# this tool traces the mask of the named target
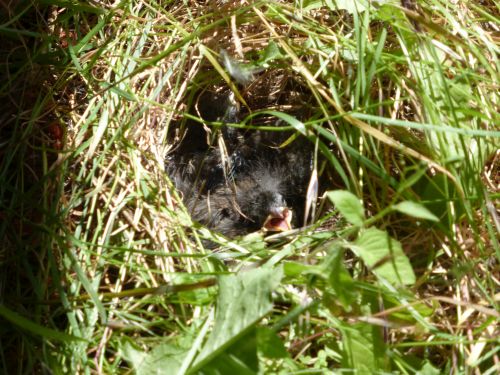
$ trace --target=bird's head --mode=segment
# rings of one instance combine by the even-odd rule
[[[291,229],[292,211],[287,205],[282,186],[281,176],[268,168],[261,167],[256,170],[258,171],[247,178],[240,181],[237,191],[237,202],[242,214],[253,223],[256,229],[262,228],[267,231],[285,231]]]

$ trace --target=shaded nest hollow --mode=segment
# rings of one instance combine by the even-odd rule
[[[303,226],[309,211],[305,204],[311,201],[306,198],[315,163],[314,143],[299,133],[276,112],[284,113],[302,122],[312,117],[314,104],[310,102],[312,97],[309,91],[285,71],[273,70],[262,73],[250,83],[233,91],[225,83],[211,84],[195,83],[187,102],[188,114],[174,126],[170,133],[170,144],[174,145],[166,158],[166,171],[180,194],[186,207],[195,221],[228,237],[235,237],[259,230],[270,232],[279,232]]]

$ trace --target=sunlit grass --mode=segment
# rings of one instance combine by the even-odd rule
[[[410,373],[430,371],[496,373],[498,369],[499,270],[498,215],[499,182],[498,49],[494,35],[498,24],[498,7],[492,3],[470,4],[429,1],[410,11],[395,3],[347,6],[325,1],[232,3],[99,2],[79,5],[54,2],[11,10],[10,21],[2,15],[2,108],[0,144],[0,259],[1,373],[33,373],[47,368],[56,373],[196,372],[257,373],[285,373],[341,371]],[[176,146],[171,133],[186,118],[199,90],[211,85],[230,86],[238,96],[251,95],[226,72],[220,50],[257,68],[256,78],[279,72],[307,94],[308,118],[299,120],[276,114],[277,108],[254,108],[314,143],[319,176],[324,190],[348,190],[319,197],[316,221],[304,230],[265,239],[257,233],[241,239],[227,239],[192,222],[164,171],[165,156]],[[236,126],[251,126],[252,115]],[[208,242],[219,244],[215,249],[204,248]]]

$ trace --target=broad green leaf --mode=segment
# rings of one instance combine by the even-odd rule
[[[184,358],[187,354],[190,348],[182,348],[171,343],[172,339],[168,338],[165,341],[157,345],[151,350],[147,352],[139,348],[129,339],[123,339],[119,344],[119,353],[130,365],[136,375],[163,374],[168,368],[168,373],[175,375],[180,368]]]
[[[241,375],[254,375],[258,374],[258,370],[255,370],[244,361],[243,361],[237,356],[230,354],[223,353],[218,356],[216,360],[212,361],[208,364],[203,366],[202,371],[188,372],[188,374],[209,375],[232,375],[236,374]]]
[[[201,352],[196,360],[192,371],[198,370],[223,353],[230,345],[243,336],[261,319],[272,310],[271,292],[279,285],[283,274],[283,268],[260,268],[234,275],[220,276],[219,281],[219,294],[214,327]]]
[[[268,63],[276,59],[282,59],[286,56],[281,53],[281,52],[278,46],[274,41],[270,41],[267,47],[262,51],[262,55],[258,63],[259,66],[269,66],[269,64]]]
[[[213,360],[206,364],[197,372],[192,373],[204,374],[231,375],[235,374],[250,375],[254,375],[258,373],[259,369],[259,362],[257,354],[257,338],[256,329],[252,329],[248,332],[239,338],[236,342],[232,343],[230,347],[219,355]]]
[[[393,206],[393,209],[410,216],[417,218],[424,219],[432,221],[439,221],[439,218],[422,205],[418,203],[410,201],[403,201]]]
[[[416,375],[438,375],[441,373],[439,369],[435,368],[430,362],[426,361],[425,362],[423,366],[422,366],[420,370],[416,372]]]
[[[351,311],[351,304],[355,301],[356,295],[356,291],[354,287],[354,282],[351,276],[345,267],[344,262],[344,251],[338,247],[330,250],[332,255],[328,260],[326,265],[327,265],[329,271],[329,280],[330,284],[333,289],[338,300],[346,311]]]
[[[371,268],[376,275],[385,279],[394,284],[412,285],[415,281],[415,275],[408,259],[404,253],[400,244],[397,240],[393,239],[385,232],[375,228],[369,228],[360,234],[357,240],[350,246],[351,250],[359,256],[367,266]]]
[[[362,226],[364,219],[364,210],[362,205],[357,197],[353,194],[347,191],[341,190],[337,190],[328,192],[327,195],[330,200],[344,217],[348,221],[352,224],[359,226]]]
[[[128,338],[123,338],[119,343],[118,350],[118,354],[122,357],[129,363],[130,367],[136,371],[140,368],[142,364],[146,362],[146,359],[148,355],[146,351],[143,350],[138,347]],[[176,371],[176,367],[174,367],[173,371]]]
[[[353,369],[356,374],[373,374],[377,367],[377,361],[375,357],[375,352],[372,327],[367,324],[356,324],[351,327],[342,329],[344,352],[342,358],[344,367]]]
[[[287,358],[291,356],[287,351],[282,341],[279,337],[274,330],[264,327],[259,327],[257,330],[257,337],[258,349],[261,355],[266,358],[278,359],[279,358]]]
[[[288,277],[297,277],[306,273],[312,270],[315,267],[310,265],[301,263],[299,262],[288,261],[283,263],[284,274]]]

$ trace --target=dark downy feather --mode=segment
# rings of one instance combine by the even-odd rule
[[[299,139],[284,148],[278,148],[290,135],[290,133],[239,130],[223,126],[217,136],[222,138],[227,154],[223,158],[220,147],[207,145],[208,135],[201,124],[193,122],[188,124],[188,130],[180,147],[166,159],[166,171],[178,190],[182,193],[184,202],[194,220],[229,237],[243,235],[260,229],[271,212],[280,207],[287,207],[293,211],[293,227],[300,226],[304,211],[305,196],[311,171],[311,150],[305,139]],[[208,115],[203,114],[206,120],[215,121],[237,122],[236,118],[227,121],[228,106],[220,108],[218,114],[214,103]]]

